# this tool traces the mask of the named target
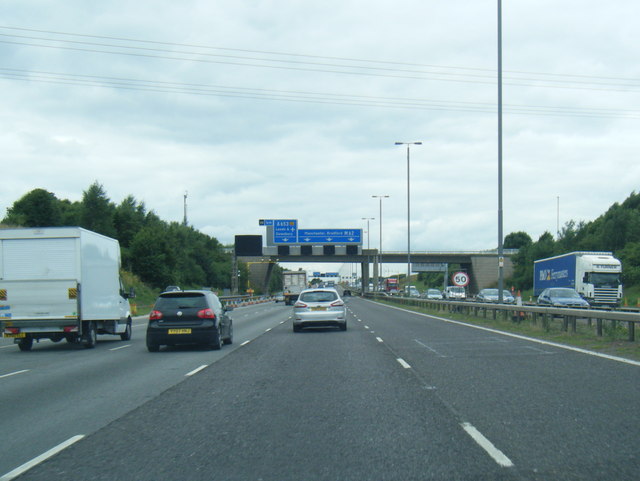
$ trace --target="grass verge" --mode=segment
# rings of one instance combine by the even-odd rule
[[[603,337],[597,337],[595,322],[590,326],[586,321],[577,323],[576,332],[566,332],[562,330],[562,321],[559,319],[546,323],[540,320],[535,324],[532,319],[525,319],[518,322],[500,317],[493,319],[489,314],[487,318],[471,314],[439,311],[422,307],[401,305],[391,302],[378,300],[377,302],[426,314],[436,317],[441,317],[490,328],[502,331],[572,346],[592,351],[625,358],[640,361],[640,342],[628,342],[628,334],[626,326],[619,323],[614,328],[608,322],[603,328]]]

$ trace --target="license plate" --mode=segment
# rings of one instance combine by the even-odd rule
[[[7,338],[24,338],[26,337],[26,333],[20,332],[22,333],[4,333],[4,337]]]
[[[326,311],[327,309],[326,307],[322,306],[313,306],[315,307],[311,307],[310,310],[315,311]]]
[[[169,329],[168,332],[168,334],[191,334],[192,330],[190,329]]]

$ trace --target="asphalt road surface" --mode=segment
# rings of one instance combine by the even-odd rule
[[[61,452],[25,471],[20,480],[464,480],[636,480],[640,475],[638,449],[640,384],[638,363],[622,362],[355,299],[349,299],[349,330],[318,329],[292,333],[289,307],[271,304],[234,310],[235,343],[216,352],[185,348],[146,353],[143,329],[136,329],[131,343],[102,341],[95,350],[80,350],[59,344],[37,345],[31,353],[20,353],[16,347],[0,348],[1,376],[12,371],[30,370],[0,378],[3,445],[0,460],[6,473],[58,445]]]

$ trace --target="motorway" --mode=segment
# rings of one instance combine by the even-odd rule
[[[19,480],[348,480],[567,480],[638,479],[640,468],[638,445],[640,429],[640,364],[609,359],[354,298],[347,298],[350,325],[346,333],[328,328],[292,333],[289,307],[272,303],[239,308],[231,313],[234,321],[234,344],[217,351],[175,347],[148,354],[144,341],[144,319],[137,319],[131,342],[101,337],[95,350],[82,350],[64,343],[42,342],[25,354],[4,339],[0,345],[0,430],[3,438],[0,467],[0,479],[12,479],[22,470],[16,468],[59,445],[62,451],[20,475]]]

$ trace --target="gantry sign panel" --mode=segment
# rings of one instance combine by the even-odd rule
[[[362,245],[362,229],[298,229],[298,220],[292,219],[261,219],[259,224],[267,227],[267,243],[273,245],[300,245],[304,244],[311,245]],[[272,243],[268,242],[272,239]]]

